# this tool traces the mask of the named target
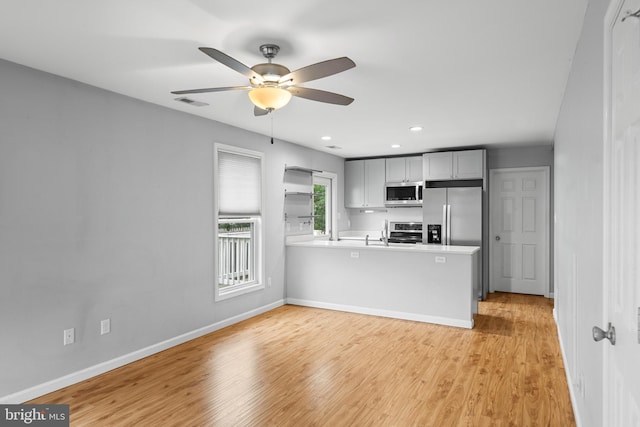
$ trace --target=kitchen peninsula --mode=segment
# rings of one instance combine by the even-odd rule
[[[460,246],[391,244],[387,247],[379,241],[366,246],[363,241],[351,240],[330,241],[322,240],[287,242],[286,269],[287,303],[329,309],[469,328],[473,328],[473,314],[477,312],[478,267],[480,247]]]

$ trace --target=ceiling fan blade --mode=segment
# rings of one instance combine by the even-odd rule
[[[355,67],[356,65],[352,60],[347,57],[343,57],[321,62],[304,67],[294,71],[280,78],[279,83],[283,83],[289,81],[293,84],[297,84],[314,80],[332,75]]]
[[[339,105],[348,105],[352,103],[354,99],[346,96],[330,92],[314,89],[302,87],[289,87],[287,89],[292,95],[310,100]]]
[[[254,106],[254,116],[263,116],[268,114],[269,112],[269,111],[262,109],[256,106]]]
[[[261,84],[264,80],[261,75],[252,70],[251,68],[233,58],[218,50],[213,48],[205,47],[200,47],[199,49],[208,56],[245,76],[250,79],[253,79]]]
[[[210,88],[196,89],[188,90],[172,91],[171,93],[176,95],[191,94],[205,93],[214,92],[224,91],[237,90],[247,90],[253,88],[250,86],[236,86],[232,87],[226,87]]]

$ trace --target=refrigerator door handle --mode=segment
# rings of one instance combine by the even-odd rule
[[[446,246],[448,237],[447,232],[447,205],[443,203],[442,208],[442,222],[441,233],[442,233],[441,240],[441,244]]]
[[[446,235],[446,244],[449,245],[451,244],[451,205],[447,205],[447,211],[446,226],[447,230]]]

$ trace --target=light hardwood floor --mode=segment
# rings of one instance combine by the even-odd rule
[[[495,293],[483,302],[473,330],[294,306],[283,307],[29,402],[29,403],[70,403],[71,426],[448,426],[571,426],[575,424],[552,312],[553,301],[542,297]]]

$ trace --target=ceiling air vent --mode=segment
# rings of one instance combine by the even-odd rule
[[[182,102],[186,104],[198,107],[206,106],[210,104],[193,100],[186,97],[181,97],[179,98],[175,98],[176,101]]]

